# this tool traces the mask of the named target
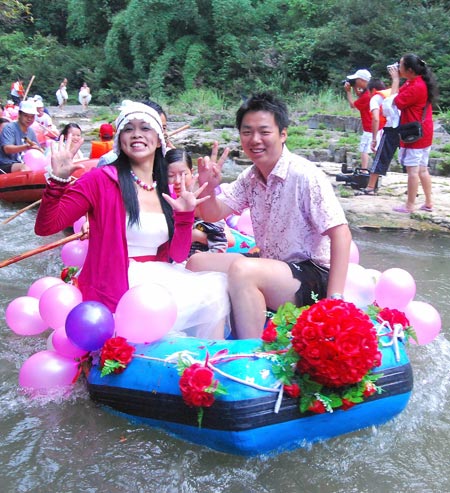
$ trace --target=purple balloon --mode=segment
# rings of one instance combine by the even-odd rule
[[[94,301],[87,301],[79,304],[71,310],[66,319],[65,328],[68,339],[77,347],[86,351],[93,351],[101,348],[107,339],[111,338],[114,333],[114,318],[110,310],[104,304]]]
[[[19,373],[19,386],[37,390],[48,390],[57,387],[61,387],[71,385],[78,371],[78,363],[73,360],[73,358],[68,358],[50,350],[46,350],[36,353],[26,360],[22,366]]]
[[[48,327],[47,323],[42,318],[39,311],[39,299],[29,296],[23,296],[15,299],[8,305],[5,314],[6,324],[17,334],[27,336],[39,334],[45,331]]]
[[[238,221],[240,216],[232,214],[226,218],[226,222],[230,228],[236,229]]]
[[[66,266],[82,267],[84,263],[87,254],[88,248],[88,240],[80,241],[82,240],[76,240],[65,244],[62,248],[61,253],[61,257],[64,264]]]
[[[37,280],[31,285],[28,291],[27,295],[34,297],[39,299],[44,292],[49,288],[57,284],[62,284],[65,282],[61,279],[56,277],[52,277],[48,276],[49,277],[44,277]]]
[[[82,302],[82,295],[79,289],[73,285],[62,282],[62,284],[56,284],[45,291],[41,296],[39,303],[39,309],[41,317],[48,325],[50,327],[54,329],[64,326],[67,315],[75,306]]]

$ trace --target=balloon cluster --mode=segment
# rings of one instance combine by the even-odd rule
[[[352,302],[359,308],[364,309],[369,305],[375,303],[382,308],[388,308],[403,311],[416,333],[419,344],[424,345],[434,340],[441,330],[441,318],[438,311],[430,304],[420,301],[414,300],[416,292],[416,284],[412,275],[402,268],[391,268],[382,272],[372,269],[366,269],[359,264],[359,252],[356,244],[352,241],[347,277],[344,292],[344,300]]]
[[[164,336],[174,325],[177,315],[176,303],[172,294],[163,286],[151,283],[137,286],[127,291],[119,301],[115,315],[102,303],[95,301],[82,301],[82,293],[75,285],[66,283],[59,278],[49,276],[36,280],[29,288],[26,296],[19,297],[10,302],[5,313],[6,322],[12,331],[21,336],[34,336],[42,333],[49,329],[53,329],[47,340],[47,349],[34,354],[25,361],[19,372],[19,385],[29,390],[45,391],[58,387],[66,387],[72,384],[78,375],[80,363],[90,352],[100,350],[107,340],[115,335],[124,337],[133,343],[150,343]],[[74,265],[74,259],[79,261],[75,265],[83,266],[82,256],[71,250],[67,265]],[[82,219],[74,228],[82,227]]]

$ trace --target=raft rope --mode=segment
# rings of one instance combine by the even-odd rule
[[[387,347],[392,346],[395,355],[395,359],[397,363],[400,361],[400,352],[398,340],[405,338],[405,333],[402,324],[394,324],[393,329],[387,321],[383,321],[377,328],[377,335],[380,339],[380,343],[383,347]],[[390,337],[390,341],[386,342],[382,339],[386,337]]]

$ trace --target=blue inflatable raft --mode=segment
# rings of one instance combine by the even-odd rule
[[[391,419],[404,409],[410,397],[413,385],[412,370],[402,342],[395,347],[382,347],[382,363],[374,372],[382,375],[376,383],[383,391],[373,395],[346,411],[339,409],[331,413],[317,414],[308,411],[301,414],[297,399],[288,397],[280,391],[280,384],[271,371],[272,365],[270,358],[260,356],[261,339],[215,341],[190,338],[166,338],[150,344],[138,344],[133,358],[123,373],[102,376],[98,365],[93,366],[88,377],[88,390],[93,400],[135,420],[163,429],[177,437],[227,453],[249,456],[282,452],[374,425],[379,425]],[[217,396],[212,406],[204,409],[201,428],[198,424],[198,408],[189,408],[183,400],[179,386],[180,376],[176,368],[180,354],[188,355],[193,361],[204,362],[207,357],[214,362],[214,375],[226,390],[226,394]],[[226,353],[226,358],[214,357]]]

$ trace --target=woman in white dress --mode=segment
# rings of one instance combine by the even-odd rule
[[[64,78],[59,87],[56,93],[59,109],[64,109],[65,103],[66,105],[68,99],[67,86],[68,82],[67,78]]]
[[[36,220],[35,230],[38,235],[51,235],[71,225],[82,216],[89,216],[89,248],[79,279],[79,287],[85,300],[101,301],[114,312],[121,297],[131,287],[147,283],[163,284],[173,295],[177,305],[177,319],[170,333],[181,335],[215,338],[224,338],[224,321],[230,310],[226,275],[218,272],[194,273],[186,270],[180,263],[186,260],[190,249],[195,207],[208,198],[198,199],[205,186],[194,192],[186,190],[184,179],[179,197],[172,197],[169,190],[164,154],[166,147],[162,124],[158,113],[147,105],[129,102],[122,110],[116,121],[114,149],[118,156],[115,162],[83,174],[75,183],[68,185],[73,171],[83,166],[72,161],[71,136],[59,143],[59,149],[53,149],[49,179]]]
[[[79,103],[83,106],[83,110],[87,110],[92,97],[90,90],[86,82],[84,82],[79,91]]]

